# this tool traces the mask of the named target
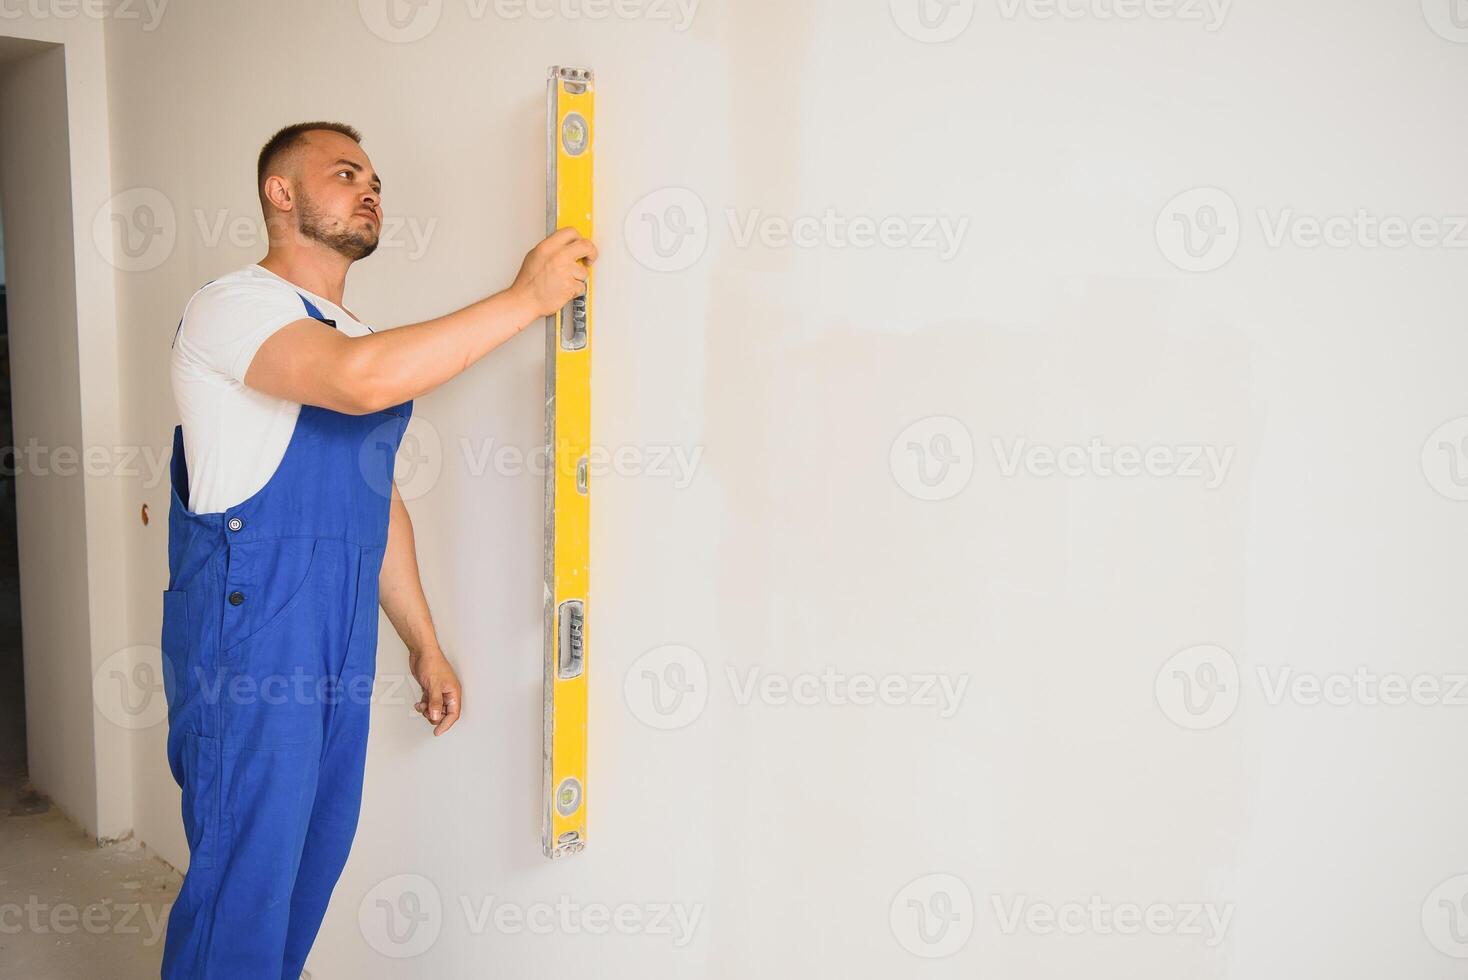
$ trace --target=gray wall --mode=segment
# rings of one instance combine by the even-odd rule
[[[0,183],[6,239],[22,244],[7,255],[13,407],[17,445],[26,447],[30,435],[51,452],[18,457],[17,488],[18,545],[22,553],[22,614],[29,764],[32,778],[69,813],[91,826],[97,807],[96,773],[90,764],[93,740],[89,621],[85,613],[88,593],[86,528],[84,481],[80,469],[55,453],[83,446],[72,229],[69,222],[55,220],[70,208],[71,194],[63,50],[57,45],[8,65],[0,76]]]

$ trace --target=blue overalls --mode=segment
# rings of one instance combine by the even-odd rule
[[[169,714],[167,761],[182,791],[182,816],[191,857],[181,891],[169,915],[161,975],[166,980],[297,980],[348,855],[358,822],[377,646],[379,577],[387,540],[394,458],[412,411],[412,401],[360,417],[302,404],[287,450],[271,479],[251,497],[219,513],[197,514],[188,509],[189,487],[181,425],[174,427],[169,524],[169,587],[164,594],[161,646]],[[307,314],[334,327],[304,295]]]

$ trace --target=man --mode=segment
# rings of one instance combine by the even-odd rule
[[[352,843],[358,821],[380,605],[408,648],[411,671],[423,691],[416,708],[441,736],[464,711],[459,680],[438,642],[419,580],[411,521],[393,480],[393,460],[416,397],[438,387],[527,326],[584,293],[596,248],[572,229],[559,229],[529,252],[510,288],[440,318],[375,333],[341,304],[347,270],[377,246],[382,221],[381,183],[351,126],[316,122],[286,127],[259,154],[257,178],[271,244],[264,260],[207,284],[190,298],[172,346],[171,376],[182,424],[175,428],[162,644],[169,711],[168,761],[180,788],[191,863],[168,923],[161,976],[214,980],[298,978]]]

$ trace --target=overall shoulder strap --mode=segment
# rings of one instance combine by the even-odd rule
[[[319,308],[308,298],[305,295],[298,292],[307,313],[310,317],[326,324],[336,329],[335,321],[324,316]]]
[[[336,321],[325,317],[317,306],[308,298],[304,295],[297,292],[302,300],[308,315],[317,320],[325,323],[334,328],[337,327]],[[376,332],[364,324],[361,324],[371,333]]]

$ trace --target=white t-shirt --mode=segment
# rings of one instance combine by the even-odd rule
[[[221,512],[251,496],[266,484],[277,469],[291,438],[301,405],[245,387],[243,379],[257,350],[278,328],[309,316],[301,297],[306,296],[344,335],[360,336],[373,332],[340,307],[254,264],[205,284],[188,301],[171,352],[171,381],[182,427],[189,482],[189,510],[199,514]]]

